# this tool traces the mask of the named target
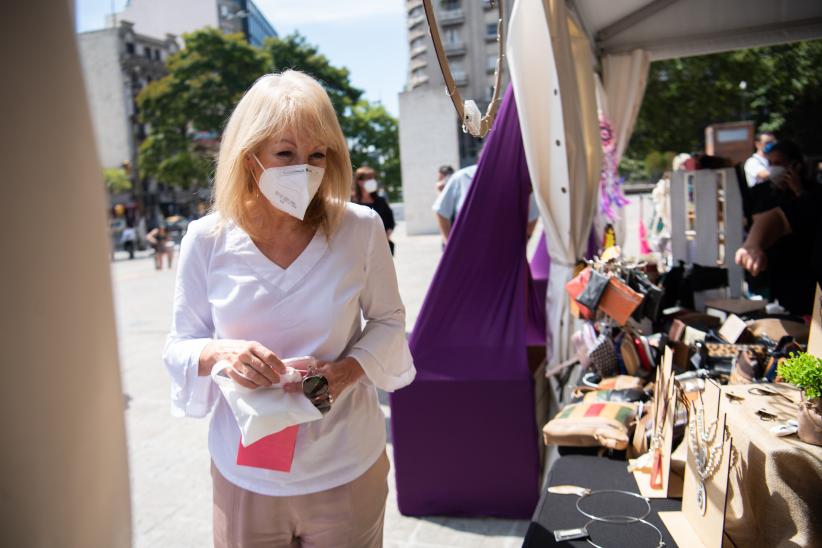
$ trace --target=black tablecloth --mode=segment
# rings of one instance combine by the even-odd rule
[[[627,470],[627,462],[593,456],[569,455],[560,458],[555,462],[548,476],[547,486],[566,485],[576,485],[594,490],[605,489],[617,489],[639,493],[635,480]],[[590,520],[578,512],[575,504],[578,496],[548,494],[546,489],[542,494],[524,540],[523,548],[536,548],[556,546],[591,547],[585,539],[556,543],[553,532],[557,529],[568,529],[583,526]],[[655,546],[659,536],[649,527],[637,523],[624,525],[595,524],[591,526],[592,540],[604,547],[623,547],[640,548]],[[584,501],[583,508],[598,515],[608,513],[626,515],[630,513],[636,515],[645,504],[626,495],[603,495]],[[668,499],[651,499],[651,514],[645,519],[660,529],[667,547],[677,546],[668,533],[658,515],[659,511],[680,510],[681,501]]]

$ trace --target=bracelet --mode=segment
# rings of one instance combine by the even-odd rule
[[[655,548],[662,548],[666,546],[661,530],[653,524],[643,519],[627,522],[609,521],[593,519],[586,523],[585,528],[586,532],[588,532],[588,536],[585,541],[595,548],[607,548],[592,541],[590,537],[590,532],[587,531],[589,526],[597,521],[623,525],[628,525],[636,523],[640,523],[652,528],[657,534],[659,538],[659,541]],[[607,518],[616,518],[621,516],[604,516]]]
[[[593,521],[600,521],[609,523],[626,524],[642,521],[651,513],[651,506],[649,501],[645,496],[628,491],[611,489],[593,491],[584,494],[579,497],[576,502],[576,507],[579,512]],[[598,516],[584,511],[580,506],[580,501],[588,497],[600,494],[605,494],[607,493],[617,493],[631,496],[644,501],[647,507],[645,513],[639,516]]]

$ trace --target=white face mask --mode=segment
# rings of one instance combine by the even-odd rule
[[[258,183],[261,192],[274,207],[303,221],[306,210],[314,197],[322,181],[324,169],[306,164],[278,167],[264,168],[255,154],[254,158],[263,170]]]
[[[378,185],[377,181],[373,179],[369,179],[369,180],[364,181],[363,186],[364,190],[369,193],[372,193],[377,191],[378,189]]]
[[[773,184],[777,186],[781,186],[785,181],[787,173],[785,168],[781,166],[771,166],[769,169],[769,178]]]

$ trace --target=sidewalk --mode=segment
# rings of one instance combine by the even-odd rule
[[[175,419],[169,415],[168,380],[161,358],[162,348],[169,327],[174,274],[167,270],[156,272],[150,256],[140,255],[132,261],[124,254],[118,254],[112,266],[124,392],[127,396],[126,418],[129,446],[134,542],[135,547],[205,547],[211,545],[211,484],[207,446],[207,420]],[[390,490],[385,521],[385,546],[393,548],[516,547],[521,545],[528,522],[496,519],[410,518],[398,514],[393,469],[388,479]],[[407,329],[411,330],[441,253],[439,236],[406,236],[404,223],[399,223],[393,238],[397,245],[396,265],[400,289],[407,308]],[[389,441],[388,454],[393,461],[393,449]],[[390,407],[383,405],[384,412],[390,417]]]

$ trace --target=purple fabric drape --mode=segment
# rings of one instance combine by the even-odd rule
[[[392,425],[399,508],[405,515],[448,515],[529,518],[538,499],[539,479],[538,431],[535,418],[534,387],[526,355],[526,326],[541,319],[544,345],[544,295],[541,302],[532,282],[526,258],[526,231],[530,183],[513,93],[509,86],[471,186],[425,300],[409,342],[418,373],[414,384],[392,395]]]

